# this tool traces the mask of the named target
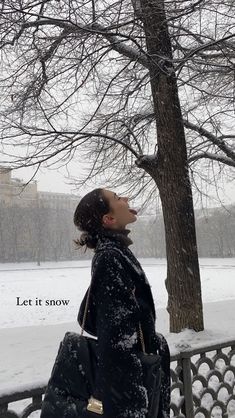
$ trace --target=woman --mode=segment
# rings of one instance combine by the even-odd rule
[[[169,418],[170,390],[170,359],[168,347],[164,338],[155,332],[155,311],[153,299],[149,283],[141,266],[129,248],[132,242],[128,235],[130,231],[126,228],[127,224],[135,222],[137,218],[135,210],[129,207],[128,198],[119,196],[115,193],[105,189],[96,189],[83,197],[77,207],[74,216],[74,223],[83,233],[77,242],[78,246],[84,246],[96,250],[92,262],[92,282],[89,300],[89,307],[86,319],[85,330],[90,334],[98,337],[98,351],[99,365],[96,380],[97,393],[93,396],[102,400],[104,412],[103,418],[145,418],[148,410],[148,401],[146,389],[143,385],[142,366],[136,354],[142,348],[138,332],[140,322],[144,338],[146,353],[153,353],[159,351],[162,356],[162,367],[163,371],[158,418]],[[78,320],[81,326],[83,317],[86,299],[86,294],[81,305],[78,316]]]

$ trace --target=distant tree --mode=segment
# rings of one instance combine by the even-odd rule
[[[90,163],[87,180],[105,174],[110,186],[123,185],[130,191],[148,189],[149,195],[154,194],[151,185],[158,188],[162,204],[165,228],[167,259],[167,288],[169,296],[170,331],[177,332],[186,327],[199,331],[203,329],[202,303],[192,195],[188,163],[192,164],[192,175],[204,176],[200,165],[196,167],[195,163],[205,159],[213,169],[214,163],[228,167],[235,167],[235,156],[232,144],[235,135],[230,132],[232,109],[234,73],[234,32],[233,19],[235,6],[233,0],[222,1],[202,0],[191,1],[133,0],[118,1],[112,4],[104,0],[98,3],[66,0],[20,0],[15,2],[4,0],[1,7],[2,90],[1,135],[5,162],[20,166],[31,166],[58,162],[65,164],[78,155]],[[9,144],[22,147],[13,159]],[[25,144],[25,155],[21,154]]]
[[[211,231],[212,239],[214,250],[214,255],[218,257],[226,257],[230,256],[235,255],[235,242],[234,238],[235,232],[235,211],[234,207],[231,207],[226,210],[221,208],[216,209],[212,215],[209,219],[208,223]]]
[[[4,230],[4,224],[5,210],[5,206],[3,202],[0,202],[0,262],[2,262],[6,261],[7,254],[6,253],[6,246]]]
[[[235,257],[235,205],[230,205],[226,207],[219,207],[201,210],[196,213],[196,224],[198,247],[200,257]]]

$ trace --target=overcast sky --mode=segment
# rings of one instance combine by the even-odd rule
[[[78,176],[81,171],[81,168],[76,166],[71,163],[69,167],[69,174],[64,167],[59,170],[44,169],[37,173],[36,178],[38,185],[38,191],[44,191],[78,194],[78,189],[77,191],[74,185],[70,184],[73,180],[68,176]],[[223,205],[235,204],[235,188],[234,183],[230,182],[231,183],[224,183],[224,187],[221,183],[219,196],[221,200]],[[23,169],[13,170],[12,175],[13,178],[19,178],[25,181],[29,181],[33,174],[33,170],[30,168],[25,168]],[[211,201],[205,198],[203,200],[203,206],[206,207],[220,206],[220,202],[216,195],[215,191],[211,189],[207,191],[215,198]],[[85,188],[81,190],[79,194],[83,195],[91,189]],[[105,184],[97,184],[96,187],[105,187]],[[200,207],[200,203],[196,201],[196,197],[195,199],[196,207]]]

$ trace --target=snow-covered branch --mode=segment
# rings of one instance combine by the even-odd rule
[[[219,137],[218,137],[207,130],[201,126],[192,123],[185,119],[184,120],[184,125],[185,127],[198,133],[202,136],[206,137],[208,139],[222,151],[223,151],[228,158],[235,162],[235,152]]]
[[[32,28],[37,28],[45,26],[49,26],[61,28],[63,29],[63,33],[67,33],[67,37],[71,33],[79,35],[86,33],[93,35],[99,35],[106,39],[115,51],[128,58],[132,61],[137,61],[142,64],[145,68],[149,68],[149,63],[147,57],[142,50],[133,48],[129,45],[124,44],[124,40],[132,40],[131,36],[124,36],[121,34],[117,35],[116,33],[111,31],[98,23],[94,22],[88,25],[84,25],[77,23],[70,22],[62,19],[50,18],[45,18],[45,17],[38,20],[23,23],[20,29],[17,34],[15,34],[12,40],[0,43],[0,48],[3,48],[8,45],[14,45],[21,37],[27,29]],[[133,38],[133,40],[136,45],[136,41]]]
[[[198,161],[200,159],[208,159],[219,162],[228,166],[235,167],[235,161],[232,160],[226,157],[221,156],[219,155],[206,152],[201,152],[203,153],[196,154],[188,158],[189,165],[190,163]]]

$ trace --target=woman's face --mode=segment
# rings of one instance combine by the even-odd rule
[[[114,229],[124,229],[127,224],[135,222],[137,218],[137,212],[129,207],[128,201],[128,197],[120,197],[114,192],[104,189],[102,191],[104,197],[108,200],[110,209],[109,213],[103,216],[103,226],[107,228]]]

